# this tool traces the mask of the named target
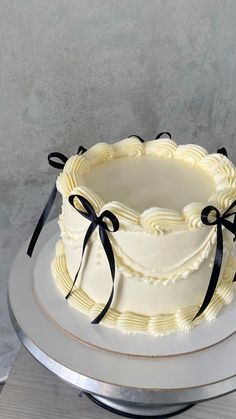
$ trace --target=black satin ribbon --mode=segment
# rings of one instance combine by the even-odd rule
[[[112,287],[109,299],[103,309],[95,319],[90,323],[94,324],[98,324],[102,319],[104,317],[110,306],[113,298],[114,292],[115,268],[115,262],[113,250],[108,236],[107,232],[116,232],[119,228],[119,221],[117,217],[109,210],[104,210],[98,217],[90,202],[84,197],[80,195],[70,195],[69,200],[70,204],[78,211],[78,213],[87,219],[91,222],[86,232],[83,243],[81,261],[73,282],[72,286],[69,292],[65,298],[68,299],[72,291],[80,271],[82,265],[83,257],[88,241],[95,229],[99,226],[99,233],[100,239],[107,257],[111,273],[112,279]],[[82,211],[75,207],[74,198],[78,198],[86,211]],[[110,229],[107,224],[106,219],[110,219],[113,229]]]
[[[172,138],[170,133],[168,132],[160,132],[160,133],[156,135],[155,139],[160,139],[162,135],[166,134],[170,139]],[[145,141],[144,139],[137,135],[131,135],[127,138],[135,137],[139,139],[143,144]]]
[[[32,256],[34,248],[44,225],[45,224],[54,202],[57,194],[57,189],[55,184],[51,192],[47,202],[41,215],[38,221],[30,241],[27,251],[27,255],[30,257]],[[68,159],[68,157],[63,154],[59,152],[53,152],[48,155],[48,159],[49,165],[55,168],[59,169],[63,169]],[[82,154],[86,151],[88,151],[82,146],[80,146],[77,151],[77,155]],[[54,160],[54,158],[55,158],[61,161]]]
[[[223,154],[224,156],[228,157],[228,155],[227,151],[225,147],[223,147],[217,150],[218,155],[219,154]]]
[[[201,219],[203,224],[210,226],[217,225],[217,234],[216,249],[214,263],[208,287],[205,297],[201,306],[199,310],[195,316],[193,320],[195,319],[203,313],[209,304],[214,294],[219,278],[222,264],[223,256],[223,238],[222,225],[234,235],[234,242],[236,238],[236,199],[225,212],[221,216],[218,209],[214,206],[210,205],[204,208],[201,213]],[[208,218],[211,213],[215,213],[215,217],[212,221]],[[226,219],[232,216],[234,216],[233,221],[228,221],[230,220]],[[236,275],[233,280],[236,281]]]

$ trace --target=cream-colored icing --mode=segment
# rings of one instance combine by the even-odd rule
[[[73,156],[68,160],[64,169],[58,178],[57,183],[58,189],[66,199],[71,193],[81,193],[91,201],[95,201],[97,205],[97,210],[101,211],[104,207],[112,205],[112,202],[105,202],[99,197],[95,191],[88,187],[85,183],[84,177],[88,176],[91,170],[102,164],[106,164],[124,157],[130,158],[138,157],[136,158],[149,157],[163,159],[167,162],[171,159],[183,164],[184,166],[188,165],[190,169],[196,170],[210,177],[215,185],[215,190],[208,199],[203,202],[189,202],[180,210],[167,209],[158,207],[147,208],[142,212],[136,210],[123,202],[115,202],[115,213],[118,217],[120,211],[122,215],[122,220],[130,221],[132,217],[132,228],[139,227],[151,234],[158,234],[163,230],[170,230],[178,228],[186,229],[186,225],[190,229],[203,227],[198,217],[203,207],[210,203],[214,204],[220,209],[226,209],[235,197],[235,185],[236,174],[235,169],[231,162],[224,156],[220,154],[216,154],[208,155],[206,151],[201,147],[191,144],[177,146],[174,141],[167,139],[149,141],[142,144],[137,138],[128,138],[112,145],[101,143],[95,145],[81,156]],[[197,188],[205,188],[206,177],[203,182]],[[179,188],[178,178],[174,179]],[[121,229],[124,226],[122,222]],[[143,186],[147,188],[149,185]]]
[[[210,261],[214,257],[215,249],[213,248],[210,253],[208,258],[206,258],[198,264],[198,268],[190,270],[176,279],[169,280],[167,279],[149,278],[145,276],[137,276],[137,272],[128,272],[120,267],[115,255],[116,265],[115,289],[112,307],[122,312],[127,310],[146,315],[151,315],[158,312],[165,313],[170,313],[174,310],[185,307],[187,300],[187,305],[194,305],[204,298],[206,292],[212,269]],[[76,282],[75,287],[80,287],[95,301],[102,304],[105,304],[110,293],[111,287],[111,277],[108,264],[104,250],[100,248],[99,238],[89,244],[86,250],[82,267],[80,273]],[[82,252],[82,248],[71,248],[64,242],[64,250],[66,258],[68,271],[71,278],[74,278],[80,262]],[[231,242],[228,242],[229,249],[224,255],[223,264],[223,268],[230,252]],[[100,264],[96,265],[96,253],[100,251]]]
[[[150,315],[144,315],[129,311],[120,312],[111,307],[101,322],[104,325],[110,327],[116,327],[127,333],[149,333],[153,335],[164,335],[178,331],[187,331],[204,320],[209,321],[213,321],[222,307],[227,304],[230,304],[233,299],[234,295],[235,284],[232,280],[236,267],[236,261],[234,257],[229,257],[223,275],[222,281],[218,286],[212,299],[208,307],[200,317],[193,321],[194,316],[198,310],[200,302],[192,306],[184,307],[170,313],[161,313]],[[66,258],[64,254],[64,246],[62,240],[57,243],[56,250],[56,255],[52,262],[52,273],[57,285],[63,294],[66,295],[70,289],[72,284],[72,280],[68,272]],[[89,315],[91,319],[95,318],[103,308],[105,304],[97,303],[80,287],[72,292],[69,303],[77,309],[84,313]]]
[[[110,234],[110,239],[115,257],[117,270],[124,273],[128,277],[132,277],[141,281],[158,283],[162,282],[165,284],[187,277],[193,271],[198,270],[202,262],[212,253],[216,238],[216,230],[214,226],[208,229],[199,229],[189,233],[188,231],[177,231],[159,236],[151,235],[141,232],[131,232],[119,231],[115,234]],[[78,231],[69,228],[65,225],[62,214],[59,219],[62,236],[69,256],[68,267],[72,277],[75,273],[81,248],[85,231]],[[232,235],[224,229],[225,253],[227,252],[227,246],[232,246]],[[89,241],[101,243],[96,231]],[[73,219],[70,219],[73,225]]]
[[[80,194],[89,200],[98,215],[108,208],[119,218],[120,228],[116,233],[109,233],[115,257],[116,267],[115,292],[112,304],[104,320],[104,324],[128,331],[143,331],[155,334],[164,334],[176,330],[188,330],[193,327],[192,318],[204,297],[211,273],[214,259],[216,240],[216,226],[211,227],[203,225],[201,219],[201,210],[208,205],[215,205],[222,213],[236,197],[236,174],[234,166],[225,156],[218,154],[208,155],[204,148],[191,144],[178,146],[173,140],[163,139],[142,143],[136,138],[128,138],[112,145],[101,143],[95,145],[81,156],[72,156],[67,162],[63,171],[58,177],[57,186],[63,197],[62,212],[59,221],[63,243],[63,256],[57,264],[57,273],[63,271],[66,265],[67,274],[60,274],[60,280],[68,289],[68,280],[74,277],[80,261],[83,239],[90,222],[78,213],[68,202],[68,195],[73,194]],[[86,250],[82,267],[77,283],[73,305],[93,317],[100,313],[110,294],[111,281],[108,263],[96,230],[92,236]],[[222,273],[218,286],[219,293],[215,295],[201,318],[212,320],[222,306],[232,301],[232,287],[228,278],[232,278],[231,253],[233,235],[224,229],[224,253]],[[78,209],[84,210],[79,201],[75,199],[75,204]],[[220,288],[222,283],[226,283],[226,288]]]
[[[105,164],[99,164],[87,173],[84,177],[85,185],[96,192],[104,202],[110,202],[115,201],[122,202],[127,206],[141,212],[153,207],[166,208],[170,208],[178,213],[190,202],[205,202],[215,191],[215,184],[211,176],[206,174],[203,170],[177,159],[167,159],[159,158],[154,155],[144,155],[138,158],[128,157],[123,157],[117,158]],[[176,179],[178,179],[178,194],[176,194]]]

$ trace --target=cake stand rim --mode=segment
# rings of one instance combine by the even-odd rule
[[[231,393],[236,391],[236,374],[229,377],[209,383],[191,387],[158,389],[159,388],[141,388],[111,383],[90,377],[66,367],[51,357],[38,346],[28,337],[20,326],[15,316],[10,301],[8,292],[8,308],[11,321],[16,334],[21,342],[27,350],[37,361],[56,375],[65,382],[81,390],[100,396],[115,399],[129,401],[132,397],[132,401],[144,403],[148,400],[160,404],[164,405],[190,403],[198,403],[217,398]],[[76,384],[75,380],[70,379],[68,372],[75,374],[85,380],[83,388]],[[102,392],[97,389],[97,385],[102,386]],[[127,397],[124,399],[124,390],[127,391]],[[225,387],[222,393],[222,384],[224,384]],[[157,396],[168,396],[162,398]],[[180,397],[179,401],[179,397],[175,398],[175,395]],[[144,398],[140,394],[145,395]]]

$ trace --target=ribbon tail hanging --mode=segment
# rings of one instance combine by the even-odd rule
[[[199,310],[193,319],[194,320],[202,314],[205,310],[211,301],[215,291],[218,281],[221,269],[222,262],[223,256],[223,236],[221,223],[217,223],[217,234],[216,251],[215,256],[214,263],[211,276],[206,294],[202,304]]]
[[[115,269],[115,264],[114,255],[111,244],[107,235],[106,231],[99,227],[99,232],[100,238],[108,260],[112,278],[112,287],[110,295],[108,300],[106,304],[102,310],[99,314],[91,323],[93,324],[97,324],[100,322],[107,312],[112,302],[114,294],[114,289]]]
[[[65,299],[67,300],[71,294],[71,293],[73,289],[79,274],[82,264],[84,254],[88,241],[92,234],[95,229],[96,229],[97,225],[93,222],[92,222],[89,227],[84,238],[83,244],[82,251],[81,259],[79,267],[75,276],[74,279],[72,286],[70,290],[66,296]]]
[[[56,184],[55,184],[50,194],[49,198],[41,215],[38,221],[30,241],[27,251],[27,255],[31,258],[36,243],[43,227],[47,219],[52,207],[55,200],[56,194],[57,196],[57,191]]]

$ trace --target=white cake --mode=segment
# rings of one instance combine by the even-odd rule
[[[57,187],[62,196],[62,212],[59,218],[62,239],[57,243],[55,257],[52,263],[52,273],[58,287],[65,297],[70,290],[81,260],[83,239],[90,224],[68,201],[69,195],[82,195],[90,202],[98,215],[107,208],[119,219],[119,230],[113,233],[108,233],[115,258],[115,287],[114,296],[109,310],[101,321],[100,326],[116,327],[125,332],[142,332],[157,335],[164,335],[172,332],[188,330],[204,320],[210,321],[214,319],[222,307],[232,301],[235,285],[232,281],[235,273],[236,263],[232,255],[233,243],[233,234],[223,227],[224,254],[220,277],[213,297],[209,305],[200,316],[193,320],[203,301],[208,287],[214,261],[216,244],[216,225],[209,226],[202,223],[201,212],[207,205],[214,205],[222,214],[236,198],[236,169],[226,156],[219,154],[208,154],[206,150],[199,146],[191,144],[178,146],[173,140],[163,139],[141,142],[133,136],[113,144],[98,143],[83,154],[70,157],[57,180]],[[107,302],[111,291],[111,274],[107,258],[96,229],[89,241],[78,278],[67,303],[88,315],[91,320],[99,314]],[[79,201],[75,199],[75,207],[85,211]],[[97,327],[88,323],[88,327]]]

